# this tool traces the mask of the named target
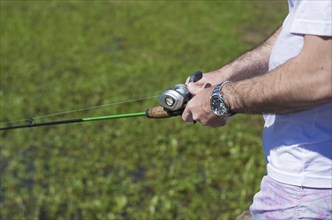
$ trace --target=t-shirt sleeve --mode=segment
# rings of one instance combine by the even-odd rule
[[[332,0],[303,0],[301,1],[296,1],[295,6],[297,8],[295,11],[293,23],[291,27],[291,33],[298,34],[306,34],[324,36],[332,36]]]

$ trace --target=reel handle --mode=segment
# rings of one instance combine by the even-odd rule
[[[201,79],[203,75],[201,71],[197,71],[193,73],[190,77],[188,81],[188,83],[195,82],[199,81]]]

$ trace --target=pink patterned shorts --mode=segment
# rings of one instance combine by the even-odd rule
[[[276,181],[265,175],[261,183],[261,189],[254,197],[254,201],[250,208],[253,219],[270,219],[274,220],[295,219],[318,219],[327,220],[332,219],[332,188],[310,188],[285,184]]]

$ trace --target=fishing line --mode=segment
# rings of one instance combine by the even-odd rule
[[[93,106],[85,108],[78,109],[61,112],[45,115],[38,116],[26,118],[24,119],[10,121],[4,122],[0,122],[1,125],[9,124],[13,123],[22,122],[30,122],[35,119],[39,119],[52,117],[66,114],[84,111],[94,109],[101,108],[118,105],[128,103],[137,101],[141,101],[158,97],[158,94],[157,96],[153,96],[141,98],[137,98],[129,100],[124,101],[120,101],[108,104],[105,104],[97,106]]]

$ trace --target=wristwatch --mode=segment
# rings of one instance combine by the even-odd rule
[[[214,89],[210,98],[210,103],[211,111],[216,115],[220,117],[229,117],[234,115],[235,113],[230,111],[230,110],[226,105],[224,99],[224,97],[221,91],[222,87],[227,83],[230,83],[230,81],[224,81],[216,86]]]

